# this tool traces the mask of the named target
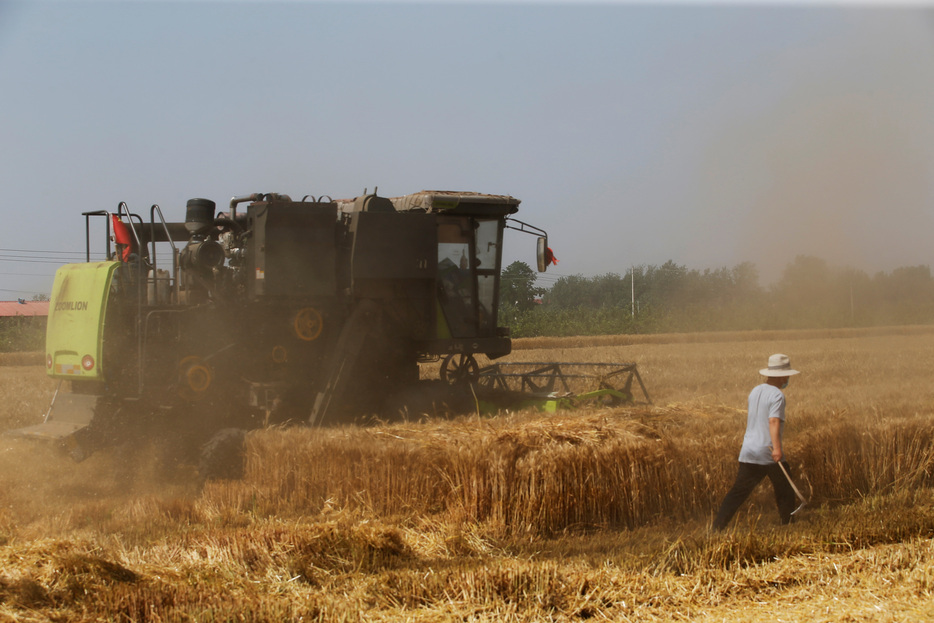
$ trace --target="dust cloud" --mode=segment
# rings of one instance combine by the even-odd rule
[[[165,450],[152,442],[101,450],[82,462],[76,463],[53,442],[37,441],[6,436],[5,431],[41,423],[51,401],[57,383],[47,378],[42,365],[8,365],[12,359],[8,354],[0,362],[0,476],[0,543],[15,538],[44,538],[68,535],[92,522],[107,522],[118,512],[124,512],[143,498],[192,498],[198,494],[200,484],[193,467],[169,462]]]
[[[750,197],[750,206],[739,217],[741,227],[737,250],[741,256],[753,258],[767,282],[777,277],[776,270],[798,255],[812,255],[838,265],[873,271],[928,262],[927,242],[933,223],[925,202],[928,182],[922,173],[931,155],[894,119],[893,111],[881,110],[866,102],[829,102],[776,120],[762,144],[770,175],[766,189]]]
[[[852,267],[870,273],[933,262],[928,238],[934,226],[930,202],[934,184],[934,124],[929,111],[934,98],[934,35],[922,24],[913,23],[911,13],[886,20],[878,29],[907,29],[903,43],[881,51],[874,45],[856,57],[831,59],[809,66],[808,58],[823,58],[813,50],[797,50],[776,61],[775,75],[796,74],[791,88],[753,114],[739,115],[712,141],[706,153],[700,204],[710,208],[697,223],[701,241],[716,235],[716,222],[733,235],[726,246],[735,257],[756,263],[764,285],[778,279],[783,268],[799,255],[817,256],[833,265]]]

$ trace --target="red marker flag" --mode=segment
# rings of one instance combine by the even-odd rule
[[[113,232],[112,239],[115,243],[123,261],[127,261],[132,249],[132,239],[128,226],[115,214],[111,214],[112,222],[112,228]]]

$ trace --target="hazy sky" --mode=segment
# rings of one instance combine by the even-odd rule
[[[934,261],[934,15],[926,4],[778,3],[596,3],[100,2],[0,2],[0,300],[49,292],[56,263],[84,257],[84,210],[114,210],[121,200],[141,214],[157,202],[170,220],[183,220],[186,199],[206,196],[225,206],[231,196],[260,192],[351,197],[376,187],[390,197],[426,189],[470,190],[516,196],[523,201],[518,217],[547,230],[560,263],[542,284],[558,275],[624,273],[630,265],[676,262],[698,270],[754,261],[766,285],[799,253],[870,272]],[[534,263],[534,239],[517,233],[506,236],[506,259]]]

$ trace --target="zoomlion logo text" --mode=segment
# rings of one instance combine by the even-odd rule
[[[55,311],[87,311],[88,307],[88,301],[58,301],[55,306]]]

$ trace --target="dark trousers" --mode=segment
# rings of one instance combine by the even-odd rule
[[[766,465],[740,462],[736,480],[733,486],[724,498],[713,524],[715,530],[723,530],[729,523],[739,508],[766,475],[771,480],[782,524],[788,524],[791,520],[791,514],[796,508],[796,499],[794,491],[778,463],[773,463]],[[790,469],[786,462],[782,461],[786,469]]]

